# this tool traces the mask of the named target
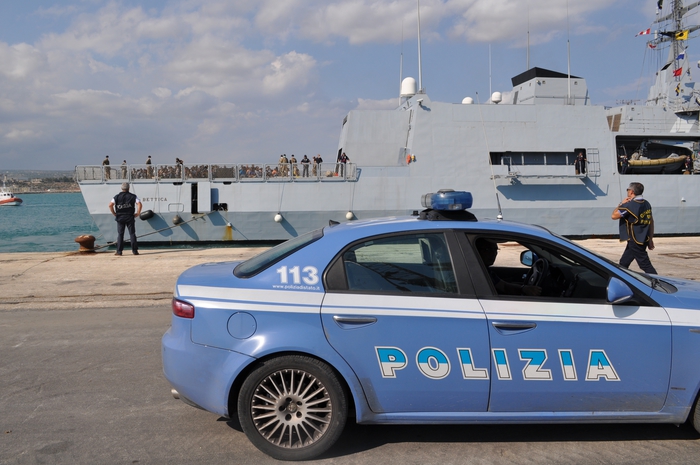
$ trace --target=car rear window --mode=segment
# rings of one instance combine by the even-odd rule
[[[233,272],[236,277],[241,278],[249,278],[263,271],[287,256],[301,249],[323,237],[323,229],[318,229],[289,240],[278,245],[250,259],[243,262],[236,266]]]

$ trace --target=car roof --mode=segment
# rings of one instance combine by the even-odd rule
[[[346,242],[364,237],[406,231],[460,229],[464,229],[476,232],[480,231],[517,233],[550,238],[554,236],[550,231],[540,226],[503,220],[487,219],[475,221],[449,220],[429,220],[421,219],[417,216],[399,216],[362,220],[357,220],[328,226],[324,228],[324,238]]]

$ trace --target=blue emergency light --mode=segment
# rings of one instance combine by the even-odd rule
[[[425,208],[442,211],[459,211],[471,208],[473,202],[473,198],[471,192],[461,191],[455,191],[451,189],[444,189],[434,193],[424,194],[421,199],[421,205]]]

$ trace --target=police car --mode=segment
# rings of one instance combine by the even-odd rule
[[[464,192],[442,191],[424,196],[420,215],[334,224],[279,245],[247,261],[199,265],[182,273],[174,290],[172,326],[162,339],[163,370],[177,397],[190,404],[226,417],[237,417],[248,439],[263,452],[282,460],[305,460],[322,454],[337,441],[349,416],[361,424],[658,422],[679,424],[689,420],[700,431],[698,392],[700,385],[700,283],[640,274],[623,268],[543,228],[494,220],[477,220],[469,211],[472,195]]]

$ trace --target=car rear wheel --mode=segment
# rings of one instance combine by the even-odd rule
[[[238,416],[243,430],[249,439],[258,449],[279,460],[306,460],[320,455],[334,444],[342,432],[347,418],[347,402],[343,388],[333,370],[326,364],[310,357],[293,355],[275,358],[261,363],[244,381],[238,400]]]

